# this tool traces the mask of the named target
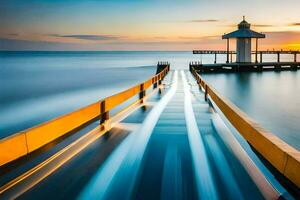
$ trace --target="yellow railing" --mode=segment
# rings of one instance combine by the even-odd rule
[[[234,105],[229,101],[223,97],[212,87],[205,82],[201,76],[197,73],[192,66],[191,71],[200,87],[202,87],[205,92],[205,99],[207,100],[208,96],[215,103],[225,116],[230,122],[244,138],[270,163],[283,175],[292,182],[298,187],[300,187],[300,152],[283,141],[273,134],[267,131],[262,128]]]
[[[15,134],[0,140],[0,166],[2,166],[21,157],[25,156],[30,153],[59,138],[99,118],[100,118],[100,124],[104,124],[109,118],[109,111],[128,100],[132,97],[138,94],[142,103],[146,90],[151,86],[157,87],[157,84],[160,84],[162,79],[163,79],[170,69],[169,64],[165,64],[164,69],[158,74],[152,77],[148,80],[131,88],[112,96],[106,98],[90,105],[65,115],[59,117],[26,130]]]

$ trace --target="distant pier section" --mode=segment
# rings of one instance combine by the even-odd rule
[[[272,50],[258,51],[258,39],[265,38],[265,34],[259,33],[254,31],[250,29],[251,25],[245,20],[245,17],[243,17],[243,21],[238,25],[238,30],[223,35],[221,39],[226,39],[227,41],[226,51],[218,50],[193,50],[193,54],[199,54],[201,55],[210,54],[214,55],[214,64],[202,64],[202,62],[190,62],[189,66],[193,68],[202,73],[230,72],[249,72],[254,71],[258,72],[267,71],[285,71],[290,70],[294,71],[300,69],[300,62],[297,61],[297,57],[300,51],[296,51],[288,50],[290,51],[279,50],[281,51]],[[272,54],[277,55],[277,62],[263,62],[263,54]],[[281,62],[281,55],[285,55],[293,55],[293,61],[287,62]],[[230,44],[229,40],[233,38],[236,39],[236,51],[230,50]],[[226,54],[226,63],[217,63],[217,56]],[[255,39],[255,50],[252,50],[251,43],[252,45],[252,39]],[[235,55],[237,61],[233,62],[233,55]],[[252,60],[252,55],[254,55],[254,63]]]

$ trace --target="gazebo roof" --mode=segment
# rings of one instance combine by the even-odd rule
[[[246,20],[245,22],[245,17],[242,22],[238,25],[238,30],[235,31],[224,35],[223,34],[222,39],[237,38],[265,38],[265,34],[259,33],[254,31],[250,29],[251,25]]]

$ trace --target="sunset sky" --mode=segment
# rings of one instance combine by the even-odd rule
[[[225,41],[221,41],[221,35],[236,29],[236,24],[242,20],[244,14],[248,22],[252,24],[252,29],[267,34],[267,39],[260,41],[261,49],[281,48],[286,49],[300,49],[300,0],[189,0],[76,0],[0,0],[0,50],[181,50],[204,49],[225,49]]]

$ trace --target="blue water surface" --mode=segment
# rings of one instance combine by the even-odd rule
[[[25,52],[0,52],[0,138],[28,128],[96,101],[107,96],[114,94],[143,81],[155,73],[157,61],[170,61],[172,69],[188,69],[189,61],[201,61],[205,63],[213,63],[214,55],[193,55],[191,51],[181,52],[153,51],[146,51],[132,52],[128,51],[102,52],[66,52],[62,51],[40,52],[27,51]],[[294,147],[300,150],[300,71],[296,72],[275,72],[207,75],[204,76],[218,91],[229,99],[252,118]],[[264,61],[273,61],[277,58],[271,55],[265,55]],[[218,56],[218,62],[224,62],[226,58],[225,54]],[[282,56],[283,61],[293,60],[292,56]]]

